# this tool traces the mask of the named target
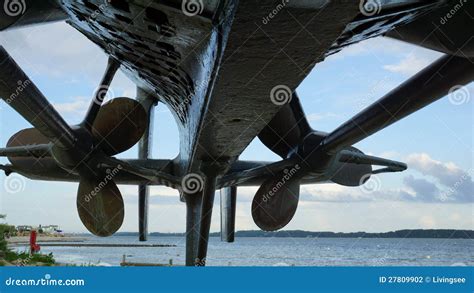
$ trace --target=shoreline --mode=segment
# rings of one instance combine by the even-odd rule
[[[65,242],[83,242],[87,240],[87,238],[78,236],[70,235],[55,236],[47,235],[39,235],[37,238],[36,242],[39,244],[43,243],[58,242],[64,243]],[[16,245],[29,244],[29,236],[14,236],[7,239],[6,240],[9,245]]]

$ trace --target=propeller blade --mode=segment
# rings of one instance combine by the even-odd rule
[[[50,140],[35,128],[29,128],[27,129],[23,129],[12,136],[7,143],[7,149],[17,149],[22,147],[29,148],[37,146],[48,146],[48,154],[51,146]],[[7,156],[12,165],[21,170],[27,170],[33,172],[47,172],[47,170],[55,170],[59,168],[53,158],[49,157],[22,156],[17,156],[7,153]]]
[[[124,218],[124,204],[122,196],[116,184],[109,178],[110,174],[95,178],[88,178],[82,177],[79,186],[76,200],[78,213],[81,220],[84,225],[92,234],[103,237],[109,236],[115,233],[122,225]]]
[[[17,112],[22,116],[52,142],[57,143],[64,148],[69,149],[74,147],[76,140],[76,136],[71,128],[47,100],[40,91],[6,51],[1,45],[0,47],[0,97]]]
[[[264,182],[256,193],[252,203],[252,216],[254,221],[259,228],[265,231],[274,231],[282,228],[290,222],[294,215],[298,206],[300,186],[299,178],[294,177],[287,181],[284,181],[285,173],[280,173],[280,175]]]
[[[445,96],[454,86],[466,84],[474,80],[474,65],[469,59],[449,55],[445,55],[390,92],[379,100],[362,111],[348,121],[326,136],[321,145],[323,151],[329,154],[333,154],[342,149],[358,142],[380,130],[398,121],[412,113]]]
[[[115,98],[102,106],[99,111],[95,120],[92,130],[92,134],[95,142],[107,155],[112,156],[127,150],[137,143],[143,135],[148,125],[148,116],[143,106],[138,102],[129,98]]]
[[[294,92],[290,103],[282,107],[280,111],[276,115],[259,134],[258,136],[264,145],[283,158],[287,158],[290,152],[295,149],[306,135],[313,131],[312,130],[306,118],[299,99],[295,91]]]

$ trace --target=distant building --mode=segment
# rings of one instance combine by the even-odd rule
[[[39,229],[42,229],[43,233],[51,233],[60,232],[59,226],[57,225],[44,225],[46,226],[41,225],[40,224]]]
[[[16,227],[16,231],[21,233],[24,232],[29,232],[33,229],[32,226],[28,225],[21,225]]]

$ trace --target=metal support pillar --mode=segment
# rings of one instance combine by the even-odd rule
[[[138,159],[147,159],[151,157],[152,141],[153,124],[154,112],[153,110],[156,105],[156,98],[152,96],[144,90],[140,88],[137,88],[137,100],[142,104],[146,111],[149,118],[149,124],[143,136],[139,142],[138,149]],[[148,234],[148,227],[149,185],[143,184],[138,186],[138,201],[139,235],[139,241],[146,241]]]
[[[221,188],[220,195],[221,219],[221,241],[229,242],[234,242],[235,226],[236,208],[236,204],[237,188],[235,185],[230,187]]]

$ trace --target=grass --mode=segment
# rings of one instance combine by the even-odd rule
[[[0,266],[13,265],[25,266],[26,265],[35,265],[50,266],[55,265],[55,261],[53,257],[52,253],[48,254],[43,254],[37,253],[30,255],[29,252],[16,252],[9,249],[7,243],[4,236],[7,231],[11,231],[12,228],[13,227],[5,224],[0,224]],[[2,215],[0,215],[0,219],[5,217]]]
[[[48,254],[40,254],[38,253],[30,255],[28,252],[20,252],[18,253],[10,250],[5,253],[4,260],[8,262],[17,264],[18,265],[38,265],[51,266],[55,264],[55,261],[53,257],[52,253]]]

